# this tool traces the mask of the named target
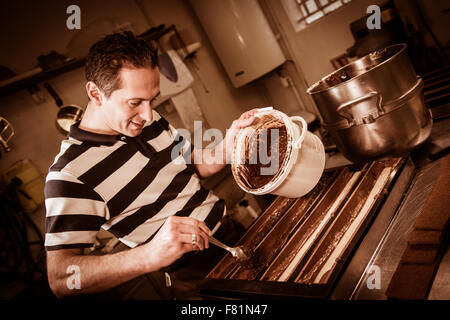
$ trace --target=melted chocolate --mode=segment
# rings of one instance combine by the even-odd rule
[[[344,189],[351,179],[354,173],[347,168],[344,168],[338,175],[337,173],[327,180],[326,176],[322,177],[321,182],[315,187],[322,191],[321,194],[322,201],[315,206],[307,218],[292,236],[293,240],[287,245],[283,249],[279,257],[271,265],[266,271],[262,279],[265,280],[277,281],[285,270],[288,268],[292,261],[300,250],[305,245],[308,240],[317,229],[321,223],[326,217],[328,212],[336,201],[339,195]],[[335,207],[328,219],[331,221],[334,217],[339,207]]]
[[[239,260],[236,258],[234,258],[239,266],[244,269],[254,269],[261,265],[260,256],[256,253],[251,250],[247,247],[242,245],[242,249],[248,258],[249,259],[243,260]]]
[[[249,248],[254,249],[270,231],[276,223],[284,214],[289,207],[294,203],[295,199],[281,197],[277,197],[274,201],[257,220],[238,242],[237,245]],[[209,278],[227,278],[228,276],[238,265],[233,258],[231,254],[226,254],[224,257],[207,276]]]
[[[244,163],[238,167],[238,173],[242,181],[249,189],[256,189],[264,186],[271,181],[280,171],[286,156],[287,146],[287,130],[283,122],[270,115],[266,115],[262,117],[253,125],[254,133],[245,138],[245,156]],[[279,162],[273,174],[266,174],[262,169],[267,168],[270,172],[277,165],[272,163],[275,159]],[[267,156],[267,159],[260,159],[260,155]]]
[[[299,275],[295,281],[302,283],[312,284],[329,257],[340,242],[348,228],[359,214],[361,214],[361,210],[382,171],[385,167],[383,163],[378,162],[372,164],[362,179],[358,186],[358,188],[351,196],[337,218],[327,235],[322,241],[315,253],[315,254]],[[329,272],[321,278],[319,282],[322,283],[326,283]],[[337,260],[332,269],[336,266]]]

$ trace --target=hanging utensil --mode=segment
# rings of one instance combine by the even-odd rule
[[[158,56],[158,61],[159,61],[158,65],[160,73],[164,75],[167,79],[173,82],[177,82],[178,80],[178,75],[175,67],[168,53],[164,52]]]
[[[5,152],[7,152],[11,151],[11,147],[8,145],[8,141],[11,139],[14,134],[14,129],[11,124],[11,123],[6,120],[5,118],[1,117],[0,118],[0,145],[4,148]]]
[[[65,135],[69,134],[70,126],[82,119],[83,114],[84,110],[80,107],[76,105],[64,105],[62,100],[53,88],[49,83],[44,83],[44,86],[55,101],[55,102],[59,109],[55,123],[58,131]]]

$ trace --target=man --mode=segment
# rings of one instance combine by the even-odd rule
[[[225,213],[225,202],[200,186],[199,177],[207,177],[221,170],[229,160],[236,130],[250,125],[253,121],[254,110],[243,114],[239,119],[234,121],[225,138],[212,153],[190,147],[186,139],[179,155],[173,160],[173,149],[180,144],[181,138],[173,127],[152,109],[152,103],[160,92],[156,50],[144,40],[136,38],[130,31],[107,36],[92,46],[86,61],[86,88],[89,100],[82,122],[72,126],[68,138],[62,142],[62,147],[48,173],[45,190],[47,215],[46,220],[46,241],[48,278],[51,289],[58,297],[103,292],[143,275],[163,269],[177,261],[188,252],[207,249],[209,245],[208,238],[220,225],[220,221]],[[131,249],[103,256],[83,255],[83,248],[93,246],[96,234],[101,228],[108,230]],[[79,284],[75,289],[67,284],[73,274],[67,270],[78,270]],[[186,160],[190,151],[192,159],[202,159],[201,163],[193,164]]]

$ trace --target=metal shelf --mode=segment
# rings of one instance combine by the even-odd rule
[[[84,66],[85,58],[81,59],[76,59],[58,67],[47,70],[31,76],[8,84],[0,87],[0,96],[4,96],[12,93],[19,90],[30,87],[39,82],[53,77],[63,73],[68,72],[77,68]]]
[[[57,67],[49,69],[22,79],[9,83],[0,87],[0,97],[4,96],[23,89],[31,87],[37,83],[48,79],[56,76],[84,66],[86,58],[79,59],[74,59]],[[177,36],[179,36],[174,24],[166,28],[164,24],[157,27],[152,28],[139,35],[139,37],[142,37],[148,41],[156,40],[163,36],[173,30]]]

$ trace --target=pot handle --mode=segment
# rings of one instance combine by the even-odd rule
[[[293,144],[294,147],[298,149],[302,148],[301,147],[301,145],[305,137],[307,130],[308,132],[308,127],[307,123],[302,117],[298,116],[293,116],[289,118],[292,121],[298,121],[302,124],[301,133],[299,137]]]
[[[62,100],[53,88],[49,83],[45,82],[44,85],[44,86],[55,101],[58,107],[61,107],[63,104]]]
[[[336,112],[347,120],[349,125],[352,126],[357,124],[368,123],[372,122],[381,115],[386,113],[381,104],[382,99],[380,94],[376,91],[372,91],[365,95],[349,101],[340,105],[337,109]],[[356,121],[352,113],[347,109],[358,103],[362,102],[366,100],[372,99],[376,97],[376,104],[377,112],[374,114],[372,113],[362,117],[359,121]]]

